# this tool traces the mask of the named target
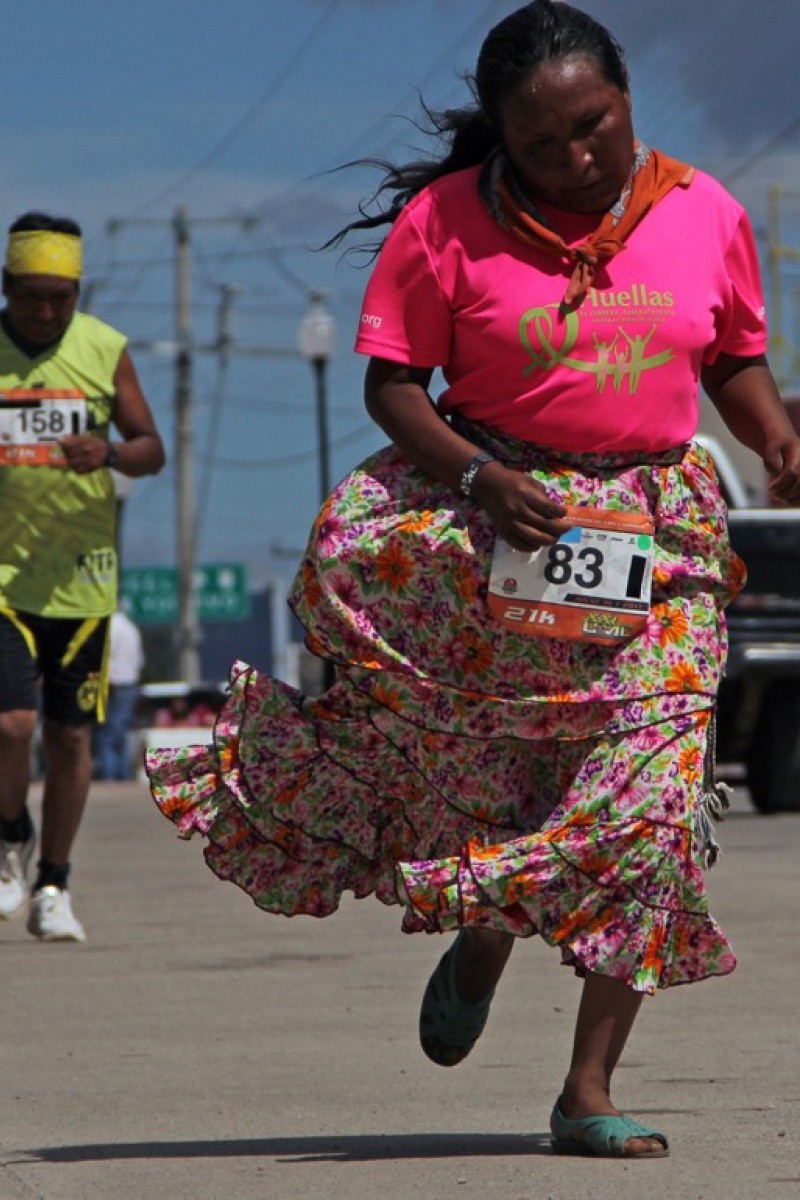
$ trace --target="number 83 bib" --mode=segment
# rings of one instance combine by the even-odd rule
[[[567,506],[568,527],[555,543],[532,552],[517,551],[499,537],[496,541],[489,582],[488,604],[491,614],[505,626],[526,635],[573,639],[614,645],[635,635],[644,627],[649,613],[654,553],[654,522],[647,514],[572,506]]]

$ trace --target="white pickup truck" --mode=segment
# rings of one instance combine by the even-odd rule
[[[720,693],[717,743],[718,761],[742,764],[753,804],[762,813],[800,811],[800,510],[755,506],[729,454],[716,438],[704,436],[699,438],[714,457],[729,510],[730,540],[748,567],[748,584],[727,611],[730,645],[728,664]]]

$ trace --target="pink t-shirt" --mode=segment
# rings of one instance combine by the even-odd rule
[[[639,223],[621,252],[596,272],[594,284],[578,309],[563,316],[559,311],[569,273],[566,264],[504,231],[486,212],[477,192],[478,167],[448,175],[421,192],[405,207],[384,244],[366,289],[356,346],[357,352],[419,367],[441,368],[448,387],[437,400],[442,413],[454,412],[538,444],[575,452],[666,449],[691,439],[697,428],[699,373],[722,352],[743,357],[766,352],[767,333],[757,251],[747,213],[715,180],[698,170],[689,188],[676,187]],[[596,224],[596,218],[547,213],[570,245],[582,241]]]

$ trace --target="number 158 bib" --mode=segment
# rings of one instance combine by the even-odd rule
[[[85,434],[88,427],[88,409],[84,393],[75,389],[18,388],[0,390],[0,466],[65,467],[67,462],[58,440],[68,434]]]
[[[644,627],[649,612],[654,552],[654,524],[649,515],[567,505],[568,528],[555,543],[532,552],[517,551],[499,537],[496,542],[489,581],[488,606],[493,616],[506,626],[522,634],[615,644],[630,638]]]

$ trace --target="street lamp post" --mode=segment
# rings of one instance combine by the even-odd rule
[[[314,376],[317,420],[318,480],[320,505],[326,500],[330,490],[330,459],[327,404],[327,369],[334,342],[335,332],[335,320],[326,307],[324,294],[317,292],[311,292],[309,308],[300,325],[298,332],[298,347],[303,358],[310,362]],[[333,685],[335,678],[333,664],[325,660],[322,671],[322,687],[324,692]]]
[[[324,295],[314,291],[310,296],[309,308],[300,325],[298,332],[298,344],[300,353],[311,365],[314,375],[317,422],[318,482],[321,504],[327,497],[330,490],[330,460],[327,395],[327,371],[335,336],[335,320],[326,307]]]

